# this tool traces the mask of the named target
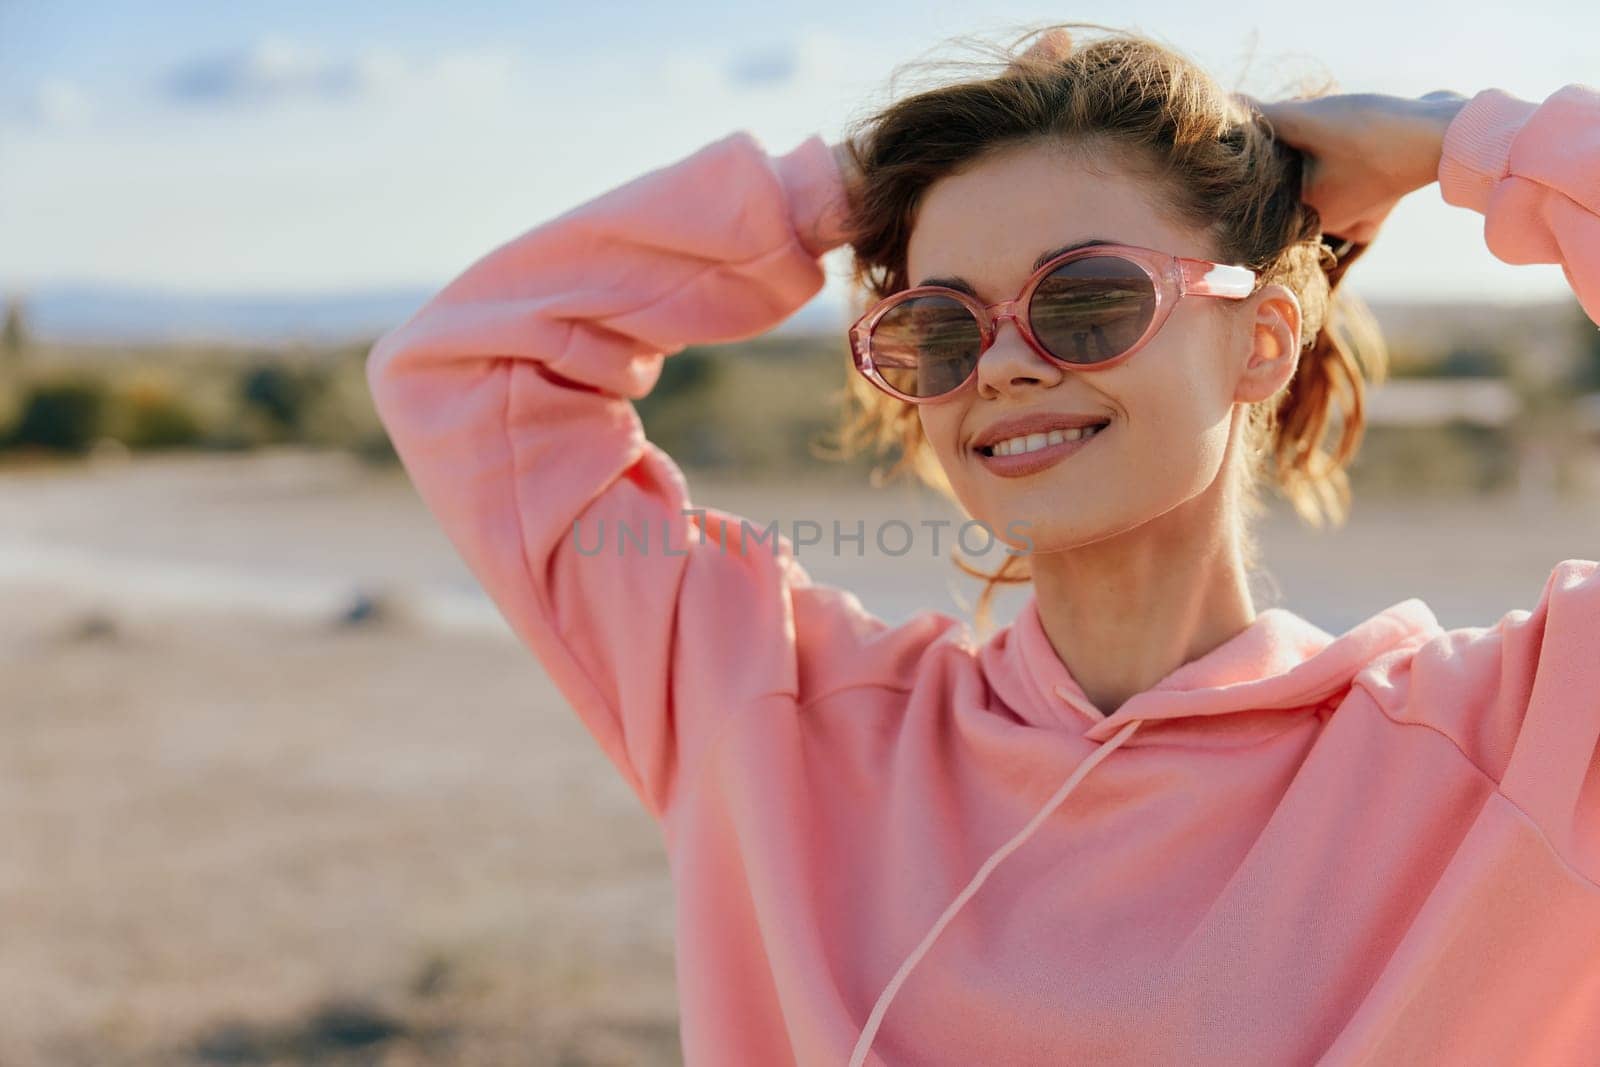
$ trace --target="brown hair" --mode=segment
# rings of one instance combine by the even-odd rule
[[[1026,143],[1076,144],[1114,151],[1119,162],[1157,182],[1175,219],[1210,234],[1220,260],[1257,270],[1257,287],[1277,281],[1295,292],[1302,308],[1302,353],[1293,380],[1272,399],[1251,405],[1235,474],[1245,566],[1253,571],[1260,563],[1253,522],[1265,511],[1258,482],[1270,479],[1309,525],[1346,521],[1350,497],[1345,468],[1358,450],[1364,423],[1364,381],[1358,357],[1376,383],[1387,374],[1387,355],[1371,314],[1357,298],[1336,289],[1344,271],[1366,248],[1324,238],[1317,212],[1300,200],[1303,155],[1279,138],[1251,101],[1222,90],[1201,68],[1175,50],[1147,38],[1091,23],[1069,22],[1032,29],[999,54],[1000,72],[926,89],[850,123],[844,145],[858,171],[844,226],[853,257],[855,313],[908,286],[907,247],[921,197],[935,181],[997,147]],[[876,390],[850,368],[841,438],[843,453],[900,451],[889,478],[908,471],[953,500],[954,493],[921,430],[915,407]],[[977,624],[984,628],[995,586],[1030,581],[1026,554],[1016,554],[988,574],[953,556],[956,567],[987,582],[975,609]],[[1331,453],[1321,448],[1336,406],[1343,428]],[[1077,44],[1067,30],[1105,31],[1087,44]]]

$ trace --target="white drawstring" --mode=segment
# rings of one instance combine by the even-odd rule
[[[1052,797],[1018,834],[992,853],[963,891],[956,897],[900,967],[880,995],[860,1035],[848,1067],[862,1067],[886,1011],[910,972],[931,947],[941,932],[1000,862],[1023,843],[1091,770],[1134,732],[1143,720],[1135,719],[1111,739],[1082,761]]]

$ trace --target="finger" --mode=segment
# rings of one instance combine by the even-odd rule
[[[1282,119],[1291,121],[1298,113],[1298,101],[1271,101],[1269,102],[1258,102],[1257,107],[1268,117],[1276,120]]]
[[[1277,105],[1271,102],[1265,101],[1251,94],[1245,93],[1234,93],[1235,97],[1246,105],[1249,109],[1271,118],[1273,114],[1277,109]]]
[[[1292,142],[1295,133],[1300,127],[1300,114],[1294,101],[1283,101],[1267,102],[1255,101],[1254,106],[1273,128],[1274,132]]]
[[[1022,55],[1030,57],[1045,57],[1058,60],[1065,59],[1071,52],[1074,43],[1069,32],[1058,27],[1050,30],[1039,37]]]

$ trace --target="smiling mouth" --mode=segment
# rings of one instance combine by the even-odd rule
[[[976,452],[987,457],[1025,455],[1043,450],[1060,444],[1089,439],[1109,425],[1108,420],[1091,426],[1067,430],[1053,430],[1046,433],[1037,433],[1004,440],[991,446],[976,446]]]

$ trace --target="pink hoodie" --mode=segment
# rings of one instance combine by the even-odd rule
[[[740,517],[693,505],[679,467],[644,436],[633,404],[685,345],[753,338],[781,322],[822,288],[821,254],[839,243],[840,174],[820,135],[777,157],[740,130],[539,225],[485,254],[370,351],[367,374],[379,412],[417,489],[516,633],[538,658],[663,832],[674,882],[682,1046],[689,1065],[1368,1064],[1600,1064],[1600,564],[1575,558],[1555,565],[1532,610],[1511,609],[1492,626],[1444,630],[1421,599],[1405,599],[1336,637],[1279,606],[1103,718],[1053,652],[1031,600],[1011,626],[979,645],[957,618],[931,611],[891,627],[844,590],[811,583],[786,538],[740,541]],[[1491,88],[1476,94],[1448,127],[1438,177],[1445,202],[1483,212],[1488,250],[1507,263],[1560,263],[1588,316],[1600,322],[1600,90],[1572,83],[1536,105]],[[648,550],[578,552],[575,520],[589,546],[598,529],[648,531]]]

